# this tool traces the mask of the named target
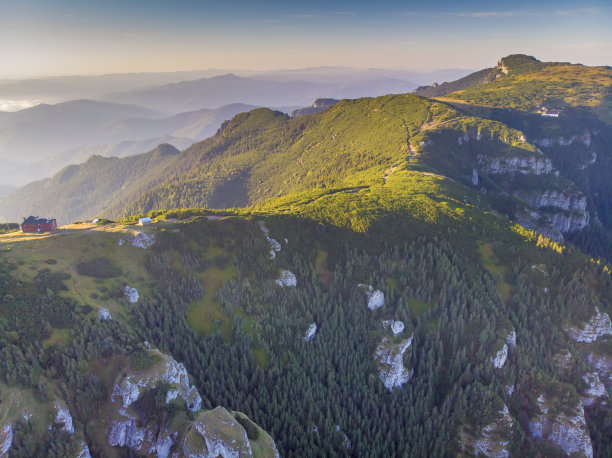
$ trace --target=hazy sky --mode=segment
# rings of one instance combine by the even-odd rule
[[[311,0],[303,2],[254,0],[0,0],[0,78],[9,78],[48,75],[187,70],[213,68],[262,70],[327,65],[404,69],[477,68],[494,65],[499,57],[512,53],[532,54],[541,60],[571,61],[592,65],[612,65],[612,4],[609,0],[555,1],[520,0],[508,1],[475,0],[455,1],[357,1]]]

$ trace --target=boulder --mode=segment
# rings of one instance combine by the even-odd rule
[[[371,311],[379,308],[384,305],[384,293],[379,290],[374,290],[373,286],[361,283],[357,285],[357,286],[363,289],[366,295],[368,307]]]
[[[97,317],[99,322],[112,319],[112,317],[108,309],[104,308],[100,308],[98,311]]]
[[[381,380],[386,388],[391,392],[395,388],[400,387],[409,380],[412,376],[413,371],[405,368],[403,362],[403,357],[405,353],[412,344],[413,336],[398,343],[393,342],[388,338],[384,337],[376,349],[374,357],[378,367]]]
[[[139,298],[139,294],[136,288],[131,287],[127,285],[126,285],[124,289],[124,294],[130,304],[133,304],[137,302]]]
[[[282,287],[295,287],[297,284],[297,279],[295,275],[291,271],[287,270],[281,270],[279,278],[274,282],[278,285]]]
[[[316,335],[317,329],[317,324],[313,322],[309,327],[304,337],[302,338],[306,341],[310,341],[314,339]]]

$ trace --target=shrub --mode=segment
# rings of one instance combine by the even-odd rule
[[[93,258],[93,259],[79,263],[77,266],[77,272],[81,275],[98,278],[110,278],[119,276],[122,274],[122,270],[108,259],[104,258]]]

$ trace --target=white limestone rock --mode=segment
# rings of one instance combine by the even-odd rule
[[[566,211],[578,211],[582,212],[586,210],[587,206],[587,198],[582,193],[576,192],[570,192],[550,190],[538,192],[531,192],[528,194],[517,194],[521,197],[528,201],[530,205],[536,208],[549,207],[556,207]]]
[[[403,332],[405,326],[403,322],[398,320],[391,323],[391,330],[394,336],[395,336]]]
[[[265,225],[264,221],[259,221],[259,226],[266,238],[270,245],[270,259],[274,259],[277,253],[281,251],[281,244],[276,240],[270,237],[269,230]]]
[[[510,157],[493,157],[481,154],[476,158],[482,167],[484,172],[491,175],[501,174],[518,173],[525,175],[540,175],[554,173],[555,170],[550,159],[544,156]]]
[[[295,275],[291,271],[287,270],[281,270],[279,279],[275,280],[276,284],[282,287],[295,287],[297,284],[297,279]]]
[[[100,308],[98,311],[97,317],[99,322],[112,319],[112,317],[108,309],[104,308]]]
[[[0,457],[8,456],[8,450],[11,448],[13,440],[13,428],[11,424],[5,424],[0,431]]]
[[[512,396],[513,392],[514,394],[515,386],[513,385],[508,385],[504,387],[506,388],[505,389],[507,396]]]
[[[91,458],[91,456],[90,451],[86,442],[82,441],[80,447],[78,454],[77,453],[76,458]]]
[[[513,329],[512,330],[506,337],[506,344],[511,348],[517,347],[516,346],[516,331],[517,330]]]
[[[544,394],[540,394],[537,400],[537,406],[539,410],[539,414],[532,418],[528,425],[528,431],[532,439],[537,440],[545,439],[554,442],[568,454],[576,453],[582,456],[593,458],[593,453],[592,445],[584,414],[584,408],[580,402],[574,408],[574,415],[568,415],[564,412],[560,412],[556,417],[552,418],[548,415],[549,411],[547,404],[547,400]]]
[[[473,186],[477,186],[479,183],[479,177],[477,169],[473,169],[471,178],[471,182]]]
[[[591,367],[599,376],[602,381],[607,388],[607,389],[612,390],[612,357],[604,354],[600,354],[590,353],[587,357],[587,362]]]
[[[404,340],[399,343],[394,343],[388,338],[383,338],[375,351],[374,358],[379,369],[379,373],[381,380],[386,388],[390,391],[401,386],[412,378],[413,371],[405,368],[403,362],[403,357],[405,353],[412,344],[413,336],[409,338]]]
[[[166,384],[170,386],[166,396],[166,404],[180,398],[191,411],[195,412],[201,409],[202,400],[196,388],[190,384],[189,377],[184,365],[174,360],[171,356],[163,354],[157,350],[150,350],[151,356],[160,359],[145,371],[131,371],[121,376],[117,381],[111,395],[111,404],[114,409],[111,413],[106,429],[107,437],[111,446],[127,447],[141,454],[152,454],[161,457],[167,457],[178,436],[178,432],[169,430],[156,424],[143,424],[143,420],[138,418],[138,413],[129,406],[138,400],[141,394],[156,387],[160,384]]]
[[[61,429],[69,433],[70,434],[74,434],[74,429],[71,415],[67,407],[63,401],[56,400],[55,404],[56,414],[55,423],[62,425]]]
[[[208,452],[207,456],[214,457],[235,458],[247,456],[252,456],[252,452],[246,432],[238,422],[226,410],[221,407],[217,407],[211,411],[200,415],[196,420],[194,425],[198,433],[204,438]]]
[[[584,393],[586,395],[582,397],[583,404],[586,406],[589,406],[595,403],[599,398],[608,398],[608,393],[598,374],[595,372],[589,372],[584,374],[582,378],[585,383],[587,384],[587,388]]]
[[[384,329],[390,329],[392,332],[394,336],[401,334],[405,328],[405,326],[403,322],[398,320],[383,320],[382,324]]]
[[[183,364],[178,362],[169,356],[163,354],[157,350],[153,350],[154,353],[162,358],[162,362],[154,365],[149,371],[142,373],[137,373],[126,375],[122,380],[115,384],[111,397],[114,402],[120,401],[123,408],[127,408],[139,398],[141,392],[154,388],[160,383],[165,383],[171,385],[172,389],[169,391],[176,391],[177,395],[171,398],[170,401],[179,395],[185,402],[187,407],[194,412],[200,409],[202,400],[195,386],[191,385],[187,371]]]
[[[539,440],[543,438],[544,429],[547,419],[548,409],[545,404],[545,399],[543,394],[540,394],[537,399],[537,406],[539,410],[539,414],[531,419],[528,425],[528,431],[532,439]]]
[[[313,322],[309,327],[304,337],[303,336],[303,340],[308,341],[310,341],[314,339],[316,335],[317,329],[317,324]]]
[[[374,290],[373,286],[362,283],[356,285],[365,291],[365,292],[368,303],[368,308],[371,310],[375,310],[383,306],[385,301],[383,292],[379,290]]]
[[[504,405],[503,409],[499,411],[497,416],[494,421],[483,428],[479,433],[474,441],[473,446],[474,455],[478,456],[481,454],[488,457],[501,458],[507,458],[509,455],[508,446],[510,441],[504,438],[511,435],[513,424],[513,420],[506,405]]]
[[[154,235],[146,232],[140,231],[132,231],[131,243],[133,246],[145,249],[151,247],[155,243],[155,239]]]
[[[130,304],[133,304],[137,302],[139,298],[139,294],[136,288],[131,287],[127,285],[126,285],[124,289],[124,294]]]
[[[595,315],[586,323],[582,327],[582,329],[572,326],[565,329],[575,341],[580,342],[591,343],[597,340],[600,336],[607,335],[612,335],[612,323],[608,313],[601,313],[599,307],[595,307]]]
[[[508,354],[508,345],[504,344],[502,348],[496,353],[495,357],[491,357],[490,359],[496,369],[502,368],[504,365],[506,361]]]
[[[555,145],[564,146],[570,146],[573,144],[582,144],[589,147],[591,143],[592,134],[596,134],[596,132],[585,131],[583,134],[577,135],[576,134],[569,137],[546,138],[538,139],[534,140],[534,144],[538,145],[538,146],[547,148]]]

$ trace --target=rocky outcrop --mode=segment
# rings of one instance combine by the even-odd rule
[[[373,310],[378,309],[384,305],[384,293],[379,290],[374,290],[373,286],[362,283],[356,285],[365,291],[369,310]]]
[[[560,232],[565,233],[577,231],[584,229],[589,224],[589,213],[586,211],[578,211],[580,212],[562,213],[553,213],[547,215],[550,220],[549,224]]]
[[[379,369],[379,373],[381,380],[386,388],[390,391],[401,386],[412,378],[413,371],[409,370],[404,367],[403,358],[404,354],[412,344],[413,336],[410,337],[399,342],[394,342],[390,339],[386,337],[382,339],[375,352],[374,358]]]
[[[91,458],[91,456],[89,448],[87,444],[83,441],[80,446],[80,447],[79,451],[75,458]]]
[[[477,186],[479,183],[479,177],[477,169],[473,169],[472,171],[471,182],[473,186]]]
[[[574,414],[568,414],[564,411],[559,412],[554,418],[549,413],[548,400],[544,394],[540,394],[537,400],[537,408],[539,413],[530,420],[528,426],[528,431],[531,438],[535,440],[539,440],[546,439],[555,443],[567,454],[575,453],[581,456],[592,457],[593,453],[592,445],[586,423],[583,406],[580,402],[572,408]]]
[[[607,335],[612,335],[612,323],[610,317],[607,313],[601,313],[599,307],[595,307],[595,314],[588,322],[583,324],[581,328],[574,326],[570,326],[565,329],[575,341],[580,342],[591,343],[598,339],[600,336]]]
[[[194,424],[196,430],[204,439],[209,456],[221,456],[226,458],[244,456],[251,456],[252,452],[247,434],[243,427],[223,407],[218,407],[213,410],[199,415]]]
[[[587,205],[587,198],[582,194],[578,192],[569,193],[556,191],[546,190],[546,191],[534,193],[533,191],[528,194],[520,193],[516,195],[528,201],[530,205],[536,208],[549,207],[555,207],[567,211],[585,212]]]
[[[260,457],[278,457],[279,455],[273,440],[262,430],[253,423],[243,414],[236,412],[232,414],[222,407],[217,407],[213,410],[199,413],[192,426],[186,435],[182,445],[183,455],[187,457],[209,457],[238,458],[255,456]],[[248,430],[242,425],[249,424]]]
[[[316,335],[317,329],[317,327],[316,323],[312,323],[309,327],[305,334],[306,335],[302,338],[306,341],[310,341],[314,339]]]
[[[528,175],[542,175],[556,172],[550,160],[544,156],[540,157],[533,156],[521,157],[493,157],[485,155],[478,155],[477,159],[484,172],[491,175],[517,173]]]
[[[270,245],[270,249],[269,254],[270,259],[274,259],[277,253],[281,251],[281,244],[276,240],[270,237],[269,230],[265,225],[264,221],[259,221],[259,226],[266,238]]]
[[[516,217],[516,221],[524,227],[541,233],[545,236],[555,241],[562,241],[564,232],[565,233],[581,230],[589,223],[589,213],[586,211],[576,211],[568,212],[561,210],[544,211],[534,210],[526,211],[517,213]]]
[[[503,409],[498,412],[494,420],[479,431],[474,438],[470,438],[466,435],[463,436],[462,445],[464,450],[469,449],[470,444],[475,456],[483,455],[487,457],[501,458],[505,458],[509,456],[508,446],[512,437],[513,420],[507,407],[505,404]]]
[[[8,456],[8,450],[11,448],[13,440],[13,428],[11,424],[5,424],[0,430],[0,457]]]
[[[140,231],[132,231],[130,239],[131,243],[133,246],[145,249],[151,247],[155,242],[155,235]]]
[[[99,322],[101,321],[110,320],[112,319],[112,317],[108,309],[104,308],[100,308],[98,311],[97,317]]]
[[[183,364],[177,362],[171,357],[156,350],[149,350],[148,355],[154,362],[149,369],[142,371],[129,371],[117,380],[111,395],[111,410],[106,431],[110,446],[128,447],[135,452],[152,454],[162,457],[167,457],[173,444],[179,435],[179,431],[172,431],[160,425],[146,423],[144,419],[140,417],[138,411],[131,407],[143,394],[163,384],[169,388],[166,394],[166,404],[178,398],[182,399],[188,409],[194,412],[200,410],[202,401],[200,396],[195,387],[190,384],[187,372]]]
[[[55,424],[59,426],[62,430],[70,434],[74,434],[74,429],[72,417],[67,407],[63,401],[56,400],[55,405],[56,412]]]
[[[279,278],[274,282],[278,285],[282,287],[295,287],[297,284],[297,279],[294,273],[288,270],[281,270]]]
[[[507,334],[506,339],[506,344],[511,348],[517,347],[516,346],[517,341],[516,334],[516,330],[514,329],[513,328],[511,332]]]
[[[588,406],[593,405],[597,400],[603,398],[607,398],[608,396],[606,389],[599,376],[597,372],[589,372],[584,374],[582,378],[585,383],[586,383],[587,387],[584,392],[584,396],[582,397],[583,405]]]
[[[534,140],[533,143],[541,147],[546,148],[554,146],[570,146],[576,144],[580,144],[589,147],[591,143],[592,133],[589,131],[587,131],[582,134],[578,135],[573,135],[570,137],[560,137],[552,138],[552,137],[537,139]]]
[[[557,228],[552,225],[553,223],[552,219],[549,214],[539,211],[527,211],[517,212],[516,218],[516,222],[525,228],[530,230],[539,232],[546,237],[557,242],[563,241],[563,235]]]
[[[508,345],[504,344],[502,348],[497,352],[495,356],[490,358],[491,361],[493,365],[496,369],[502,368],[504,365],[506,361],[508,354]]]
[[[325,110],[330,107],[339,102],[339,100],[330,98],[321,98],[316,100],[311,107],[307,107],[294,110],[291,114],[291,117],[295,118],[298,117],[318,113]]]
[[[384,330],[385,329],[390,329],[392,332],[394,336],[396,336],[400,334],[404,331],[405,327],[404,323],[401,321],[397,320],[385,320],[382,322]]]
[[[587,362],[592,369],[599,375],[600,379],[609,390],[612,390],[612,356],[606,355],[605,354],[589,353],[587,357]]]
[[[176,361],[171,357],[162,353],[157,350],[150,350],[149,354],[153,358],[161,360],[156,363],[148,370],[144,372],[137,372],[129,374],[125,376],[115,384],[111,397],[113,402],[120,402],[123,408],[128,408],[131,404],[137,400],[142,392],[149,390],[163,383],[171,387],[168,393],[172,393],[171,398],[173,399],[178,396],[183,399],[187,407],[194,412],[200,409],[202,400],[196,388],[190,383],[188,374],[183,364]]]
[[[130,414],[125,411],[120,411],[121,420],[116,420],[112,422],[107,429],[107,437],[111,446],[126,447],[136,452],[152,454],[152,455],[165,458],[169,456],[170,450],[178,434],[177,432],[171,433],[165,428],[156,433],[157,428],[147,425],[140,427],[136,416]]]
[[[130,304],[133,304],[137,302],[139,298],[139,294],[136,288],[131,287],[127,285],[124,288],[124,294]]]

